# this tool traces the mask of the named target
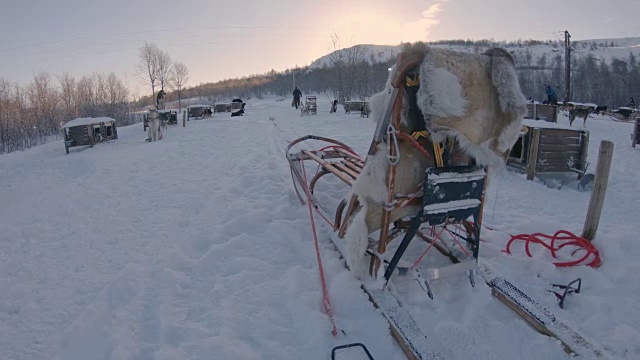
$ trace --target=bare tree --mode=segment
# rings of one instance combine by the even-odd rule
[[[188,70],[186,66],[182,63],[175,63],[173,67],[171,85],[178,93],[179,109],[181,112],[181,93],[189,78]]]
[[[330,67],[334,68],[334,75],[332,81],[332,86],[334,94],[334,98],[342,102],[345,100],[344,87],[344,80],[345,54],[340,48],[340,39],[337,33],[330,34],[331,52],[329,56]]]
[[[366,47],[359,45],[351,46],[353,39],[351,39],[347,48],[342,48],[341,40],[338,34],[334,32],[330,36],[330,41],[332,53],[329,56],[330,65],[334,70],[334,75],[332,85],[335,97],[342,102],[361,92],[357,89],[367,80],[367,73],[360,70],[361,65],[366,61]]]
[[[158,50],[157,57],[157,76],[161,90],[165,90],[165,86],[169,84],[172,74],[173,62],[168,52],[160,50]]]
[[[160,64],[159,55],[161,51],[156,44],[147,42],[143,46],[139,51],[139,56],[137,66],[137,75],[143,82],[151,85],[152,91],[152,99],[155,97],[155,88],[159,79],[159,62]]]
[[[72,74],[68,72],[64,72],[57,76],[58,81],[60,85],[61,91],[61,97],[62,103],[64,110],[64,117],[67,119],[73,119],[76,115],[75,92],[76,81]]]
[[[32,82],[27,88],[27,96],[31,106],[35,114],[35,124],[33,124],[34,134],[41,143],[45,142],[44,136],[54,133],[57,128],[56,120],[58,113],[59,94],[56,88],[53,88],[50,73],[43,72],[35,74]]]

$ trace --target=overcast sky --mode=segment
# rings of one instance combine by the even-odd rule
[[[497,40],[538,39],[560,39],[560,32],[566,29],[572,33],[572,40],[640,36],[640,1],[636,0],[435,0],[431,1],[409,0],[222,0],[99,0],[3,0],[0,9],[0,76],[13,81],[28,82],[34,73],[42,70],[54,73],[69,71],[79,76],[93,72],[113,72],[128,79],[131,85],[139,83],[133,76],[138,47],[146,41],[153,41],[176,60],[186,64],[191,74],[189,85],[305,65],[330,51],[329,33],[337,32],[343,46],[354,44],[397,44],[402,41],[493,38]]]

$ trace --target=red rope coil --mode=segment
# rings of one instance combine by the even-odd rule
[[[549,235],[540,233],[512,235],[510,240],[507,242],[505,250],[502,251],[508,254],[512,254],[510,247],[514,241],[525,241],[525,251],[528,257],[532,257],[530,250],[531,243],[540,245],[546,248],[550,251],[553,258],[557,260],[557,252],[562,249],[568,246],[573,246],[577,248],[571,252],[572,256],[581,250],[584,251],[583,256],[577,259],[566,261],[558,261],[553,264],[558,267],[568,267],[582,265],[586,265],[595,268],[599,267],[602,262],[598,249],[594,246],[586,239],[565,230],[559,230],[553,235]]]

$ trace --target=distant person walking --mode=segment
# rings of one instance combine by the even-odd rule
[[[628,106],[629,108],[634,109],[635,107],[635,102],[633,97],[630,97],[630,100]]]
[[[551,85],[546,85],[545,90],[545,91],[547,95],[547,100],[548,104],[555,105],[557,105],[557,96],[555,91]]]
[[[331,103],[331,106],[330,113],[334,113],[338,111],[337,110],[338,100],[337,99],[335,100]]]
[[[300,105],[300,102],[302,94],[300,90],[296,86],[293,92],[293,104],[297,110]]]

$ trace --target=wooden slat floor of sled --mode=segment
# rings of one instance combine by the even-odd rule
[[[339,163],[333,163],[332,165],[350,176],[355,180],[359,175],[359,171],[357,172],[347,166],[342,161]]]
[[[325,160],[316,155],[312,151],[303,150],[302,152],[307,156],[320,164],[327,171],[335,175],[340,179],[346,183],[351,186],[353,184],[354,178],[352,178],[335,166],[335,163],[332,163]]]
[[[359,156],[352,153],[341,148],[337,148],[336,151],[344,155],[346,159],[353,159],[361,162],[364,163],[364,159],[363,159]]]
[[[346,160],[341,160],[340,162],[345,166],[354,172],[358,175],[360,174],[362,170],[362,166],[352,161]]]

